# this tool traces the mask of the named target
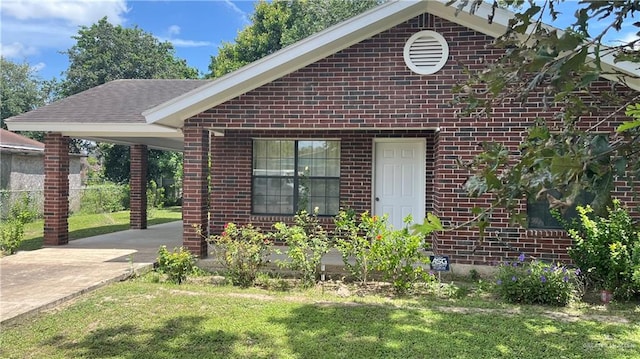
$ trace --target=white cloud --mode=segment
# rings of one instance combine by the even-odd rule
[[[23,44],[18,42],[14,42],[9,44],[0,43],[0,53],[3,57],[8,58],[21,59],[31,55],[37,54],[38,50],[32,46],[26,46]]]
[[[77,34],[78,26],[88,26],[107,16],[109,21],[114,24],[120,24],[125,21],[124,15],[128,12],[126,0],[0,0],[0,16],[2,35],[2,55],[8,58],[21,59],[33,55],[41,55],[52,49],[59,50],[69,48],[75,41],[71,37]]]
[[[22,21],[29,20],[55,19],[64,21],[71,25],[88,25],[94,23],[106,15],[112,24],[121,24],[124,20],[123,16],[128,10],[126,4],[126,0],[107,0],[103,1],[83,0],[5,0],[0,3],[0,9],[4,16],[8,16]]]
[[[202,47],[213,46],[212,42],[204,41],[190,40],[175,38],[157,37],[158,40],[162,42],[168,42],[172,43],[174,47]]]
[[[180,26],[176,25],[172,25],[168,28],[167,33],[168,31],[169,35],[176,35],[180,34],[181,29]]]
[[[31,66],[32,71],[37,72],[38,72],[46,67],[46,64],[42,62],[40,62],[36,64]]]
[[[243,24],[248,24],[250,23],[249,19],[248,14],[238,7],[233,1],[229,0],[224,0],[224,3],[234,12],[240,16],[240,19]]]

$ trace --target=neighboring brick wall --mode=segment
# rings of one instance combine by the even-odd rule
[[[45,139],[45,149],[44,168],[45,172],[44,189],[44,245],[60,245],[67,244],[69,239],[68,232],[68,226],[69,204],[68,200],[69,192],[69,138],[57,133],[47,133]]]
[[[146,191],[147,183],[148,157],[148,149],[146,145],[133,145],[130,149],[130,228],[135,229],[147,229],[147,195]]]
[[[515,152],[536,117],[552,119],[556,109],[544,109],[541,97],[526,104],[508,102],[498,106],[490,118],[461,117],[450,103],[453,98],[452,88],[456,82],[467,79],[460,64],[479,69],[498,56],[501,50],[490,48],[491,38],[450,22],[436,18],[431,29],[441,33],[449,42],[450,56],[448,63],[437,74],[422,76],[412,73],[405,65],[402,54],[405,41],[420,28],[416,18],[200,114],[188,122],[215,129],[226,129],[225,137],[215,138],[212,144],[212,167],[211,223],[214,234],[227,221],[250,222],[263,227],[285,218],[250,216],[251,169],[251,137],[294,137],[341,138],[343,146],[341,200],[356,210],[371,210],[371,165],[372,137],[398,135],[428,137],[427,194],[427,211],[432,211],[451,227],[472,219],[471,208],[489,204],[490,198],[474,199],[468,198],[461,186],[470,174],[456,162],[472,159],[481,149],[479,145],[484,141],[502,142]],[[497,212],[486,242],[473,249],[478,243],[478,231],[471,229],[462,229],[433,237],[433,246],[438,253],[450,255],[458,263],[487,264],[524,251],[531,255],[567,260],[565,248],[570,244],[561,231],[534,231],[510,227],[505,212]],[[595,123],[603,116],[594,114],[585,123]],[[611,107],[601,106],[601,114],[606,115],[612,112]],[[613,125],[609,124],[599,130],[610,130]],[[612,86],[604,81],[601,86]],[[496,241],[497,236],[506,241]],[[527,210],[524,201],[521,208]]]

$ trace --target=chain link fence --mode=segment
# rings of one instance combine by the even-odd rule
[[[105,184],[103,185],[97,185],[87,186],[80,188],[71,188],[69,192],[69,207],[70,213],[103,213],[119,211],[129,208],[129,185]],[[0,190],[0,215],[2,219],[8,218],[12,213],[27,211],[32,218],[42,218],[44,213],[44,190]]]

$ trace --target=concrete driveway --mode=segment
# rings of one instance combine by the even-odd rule
[[[150,270],[157,256],[157,250],[162,245],[166,245],[170,250],[182,245],[182,221],[178,221],[152,226],[145,230],[130,230],[71,241],[68,245],[21,252],[0,259],[0,324],[5,325],[27,316],[53,307],[72,298],[110,283],[128,278],[131,274]]]

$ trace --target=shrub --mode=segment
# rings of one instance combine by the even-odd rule
[[[412,221],[411,214],[403,219],[406,226],[399,230],[386,230],[382,233],[377,235],[374,243],[372,247],[376,264],[375,269],[381,271],[385,279],[390,281],[396,294],[402,295],[411,290],[417,281],[428,281],[433,278],[424,270],[424,266],[429,264],[429,257],[422,251],[426,246],[423,233],[410,233],[408,226]]]
[[[225,268],[228,276],[233,284],[244,287],[248,287],[254,284],[257,274],[262,266],[266,263],[265,259],[268,255],[271,242],[261,231],[250,224],[238,227],[235,223],[229,223],[225,225],[224,230],[220,235],[210,237],[210,242],[215,245],[214,255]]]
[[[0,252],[3,254],[14,254],[20,245],[24,237],[24,224],[34,219],[33,212],[29,210],[29,196],[24,196],[22,200],[15,203],[9,210],[9,217],[3,221],[0,227]]]
[[[20,245],[24,236],[24,222],[18,219],[13,218],[7,220],[3,222],[0,228],[0,250],[1,254],[8,254],[6,255],[14,254]]]
[[[499,267],[497,274],[496,289],[501,298],[509,302],[516,303],[566,306],[577,294],[577,282],[576,273],[580,270],[572,270],[561,264],[550,264],[536,260],[525,262],[525,257],[522,253],[516,261],[502,263]]]
[[[9,218],[20,219],[23,224],[31,222],[38,218],[42,217],[42,212],[38,205],[36,200],[31,197],[29,193],[22,193],[11,205],[9,212]]]
[[[565,224],[568,229],[569,236],[573,239],[574,243],[569,253],[575,264],[583,270],[589,281],[601,289],[610,290],[616,299],[629,299],[640,292],[640,231],[634,225],[628,211],[622,208],[618,200],[614,200],[613,207],[609,209],[608,218],[594,216],[591,207],[578,207],[579,218],[570,225]]]
[[[374,255],[372,248],[376,238],[386,231],[386,221],[387,217],[370,216],[368,212],[361,213],[359,220],[353,211],[347,211],[341,210],[334,219],[336,227],[335,231],[336,247],[341,254],[346,269],[355,279],[363,284],[367,282],[368,276],[374,265]]]
[[[270,235],[276,240],[284,242],[288,247],[288,261],[278,261],[277,263],[280,267],[300,272],[301,276],[301,283],[302,287],[310,287],[314,285],[319,272],[319,268],[322,257],[329,251],[329,241],[327,233],[319,223],[317,216],[317,209],[312,216],[304,210],[294,216],[294,225],[289,226],[281,222],[274,224],[275,231]]]
[[[175,249],[170,253],[164,245],[159,248],[157,262],[157,270],[159,273],[166,274],[169,281],[173,283],[180,284],[186,280],[188,275],[194,272],[196,260],[194,256],[189,251],[182,247]]]
[[[107,183],[102,185],[96,185],[88,186],[83,190],[81,199],[80,210],[81,213],[100,213],[121,211],[129,207],[129,186],[112,183]]]
[[[157,184],[153,179],[148,184],[146,192],[147,198],[147,209],[163,208],[166,200],[165,195],[165,189]]]

